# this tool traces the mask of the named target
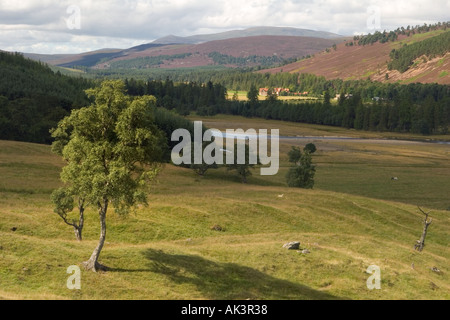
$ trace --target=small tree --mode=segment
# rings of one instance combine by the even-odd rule
[[[255,164],[250,163],[250,149],[248,145],[249,144],[244,143],[245,151],[245,159],[244,163],[238,163],[238,147],[239,143],[234,145],[234,160],[233,164],[227,164],[226,166],[228,171],[234,171],[234,169],[241,178],[242,183],[246,184],[248,181],[248,177],[252,175],[251,169],[255,169]],[[225,160],[224,163],[226,163]]]
[[[302,150],[307,151],[311,154],[315,153],[317,150],[316,145],[312,143],[308,143],[304,148],[304,149]]]
[[[129,209],[140,203],[146,204],[146,193],[144,188],[149,180],[155,177],[159,169],[158,164],[162,157],[166,143],[164,136],[154,123],[152,108],[156,105],[155,97],[146,96],[133,99],[125,95],[125,87],[122,81],[104,81],[99,88],[87,90],[88,95],[93,96],[96,100],[91,106],[72,111],[71,115],[63,119],[53,131],[52,135],[55,139],[52,148],[54,152],[62,156],[66,163],[61,174],[61,178],[69,187],[70,192],[59,191],[54,193],[54,201],[63,216],[71,207],[70,197],[77,196],[83,198],[83,206],[94,206],[98,211],[100,222],[100,239],[90,258],[84,264],[86,269],[95,271],[107,269],[97,261],[106,240],[106,217],[109,206],[113,206],[118,214],[128,214]]]
[[[82,232],[84,225],[84,220],[85,202],[84,198],[80,197],[78,199],[78,212],[79,210],[78,220],[69,218],[68,214],[73,211],[74,207],[74,192],[69,188],[61,188],[54,191],[51,196],[52,201],[55,205],[54,211],[61,217],[66,224],[74,228],[75,236],[78,241],[82,241]]]
[[[255,107],[259,102],[259,92],[255,85],[253,84],[252,84],[250,89],[247,94],[247,96],[249,103],[250,107]]]
[[[325,90],[323,94],[324,96],[324,106],[328,106],[327,107],[331,106],[331,96],[328,90],[326,90],[326,92]]]
[[[302,154],[302,152],[300,148],[296,147],[292,147],[288,154],[289,162],[293,163],[297,163],[300,161]]]
[[[269,88],[266,98],[266,101],[271,102],[276,102],[278,99],[278,97],[274,88],[270,87],[272,88]]]
[[[287,183],[289,187],[294,187],[301,188],[312,189],[314,185],[314,178],[316,170],[314,165],[312,163],[312,158],[311,153],[307,150],[303,152],[297,147],[292,147],[291,151],[288,153],[289,161],[295,165],[288,171],[286,177]]]
[[[190,168],[198,175],[202,177],[204,177],[207,171],[211,169],[218,169],[218,165],[215,163],[210,165],[205,163],[205,161],[202,156],[202,163],[200,164],[194,164],[195,156],[193,151],[191,154],[191,164],[189,165],[183,165]],[[205,147],[209,145],[209,142],[203,142],[202,145],[202,154],[203,154]],[[191,150],[194,150],[194,143],[192,143],[191,146]]]

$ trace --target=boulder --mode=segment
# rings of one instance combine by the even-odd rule
[[[215,225],[211,227],[211,230],[216,231],[221,231],[219,232],[224,231],[225,231],[223,227],[219,225]]]
[[[285,244],[284,243],[283,248],[285,248],[289,250],[298,250],[300,247],[300,242],[290,242]]]

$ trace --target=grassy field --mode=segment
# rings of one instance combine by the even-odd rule
[[[278,100],[285,101],[315,101],[319,99],[315,97],[295,96],[280,96],[279,95]],[[238,95],[238,97],[237,95],[239,101],[246,101],[248,100],[247,95],[248,91],[237,91]],[[228,94],[230,100],[232,98],[235,92],[236,91],[230,91]],[[258,98],[261,102],[262,101],[266,100],[266,96],[263,96],[259,95]]]
[[[51,154],[49,146],[15,142],[0,141],[0,299],[284,299],[450,299],[450,234],[449,227],[450,153],[450,145],[415,143],[381,143],[371,140],[364,143],[314,139],[319,151],[313,156],[317,167],[315,190],[292,189],[285,186],[284,175],[287,169],[287,152],[293,144],[304,145],[309,141],[281,141],[282,168],[277,176],[261,177],[256,169],[247,186],[240,183],[238,177],[221,169],[208,172],[204,178],[198,178],[189,170],[166,165],[149,195],[149,206],[140,208],[125,218],[109,211],[107,240],[100,261],[112,269],[105,273],[81,272],[81,290],[67,290],[67,268],[88,259],[98,240],[98,217],[93,209],[88,210],[83,242],[77,242],[72,230],[53,212],[49,199],[51,190],[59,186],[58,175],[63,164],[57,156]],[[362,136],[366,138],[377,138],[375,133],[359,133],[332,128],[221,116],[203,119],[207,125],[219,128],[279,128],[282,135],[335,136]],[[430,212],[433,222],[429,229],[425,250],[420,253],[412,249],[421,234],[423,217],[416,205]],[[366,283],[369,276],[366,271],[371,264],[381,268],[381,290],[368,290]],[[309,249],[310,255],[283,249],[282,244],[300,240],[302,249]],[[220,225],[224,231],[211,230],[213,225]],[[399,176],[399,181],[391,181],[391,176]],[[440,273],[431,270],[436,267]]]

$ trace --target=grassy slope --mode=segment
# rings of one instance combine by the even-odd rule
[[[88,211],[83,243],[75,242],[72,230],[54,214],[48,200],[50,190],[58,186],[58,173],[62,165],[59,159],[51,154],[48,146],[0,141],[0,298],[17,299],[300,299],[450,299],[448,211],[432,210],[433,223],[430,228],[424,253],[415,252],[411,247],[421,234],[423,218],[415,206],[417,199],[437,198],[436,207],[444,205],[447,197],[437,192],[438,188],[416,192],[413,178],[396,186],[401,203],[362,197],[354,189],[361,188],[373,198],[388,194],[373,176],[390,176],[391,159],[403,164],[399,170],[408,170],[417,175],[423,175],[432,168],[413,165],[431,161],[441,172],[428,178],[439,184],[441,189],[448,190],[448,179],[436,180],[441,175],[450,175],[442,156],[448,149],[416,146],[414,150],[403,146],[398,155],[387,157],[385,149],[371,156],[370,164],[365,159],[366,153],[382,147],[368,144],[362,150],[355,146],[321,143],[315,159],[319,164],[316,190],[291,189],[284,187],[283,171],[277,177],[263,178],[255,173],[248,186],[240,184],[235,176],[218,169],[202,179],[198,179],[188,170],[166,166],[159,178],[159,183],[152,188],[149,207],[139,209],[129,217],[118,217],[113,212],[109,213],[107,242],[101,257],[102,262],[114,269],[110,272],[97,274],[82,271],[82,291],[73,291],[66,289],[66,268],[87,259],[95,246],[98,238],[98,223],[95,211]],[[369,291],[366,287],[366,268],[373,263],[381,267],[382,291]],[[308,256],[280,248],[284,243],[297,240],[312,252]],[[371,167],[373,161],[377,167],[357,188],[350,185],[362,177],[360,172]],[[211,231],[211,226],[217,224],[225,228],[224,232]],[[341,188],[349,194],[324,190]],[[442,270],[442,275],[431,271],[432,266]],[[354,165],[349,162],[347,152],[351,152]],[[290,146],[282,143],[282,151],[288,150]],[[296,124],[299,132],[306,129]]]
[[[404,36],[400,36],[398,40],[394,42],[389,42],[384,44],[376,43],[372,45],[360,46],[352,46],[346,47],[344,43],[337,44],[337,51],[324,52],[317,54],[312,58],[286,65],[282,67],[259,71],[272,73],[285,72],[291,72],[310,73],[325,77],[328,79],[335,79],[354,80],[371,78],[371,80],[385,82],[396,82],[409,83],[416,82],[429,83],[450,84],[450,76],[444,72],[449,69],[450,65],[449,53],[448,55],[423,62],[422,58],[418,60],[416,65],[406,72],[402,74],[396,70],[388,71],[387,64],[390,60],[389,54],[393,48],[397,49],[406,44],[411,44],[441,34],[444,30],[439,30],[426,33],[413,35],[409,37]],[[384,79],[387,72],[389,75],[389,80]]]

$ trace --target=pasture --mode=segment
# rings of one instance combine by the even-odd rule
[[[88,259],[98,240],[98,217],[94,207],[87,211],[83,242],[77,242],[72,230],[54,213],[49,199],[51,191],[60,185],[59,175],[63,162],[50,152],[49,146],[0,140],[0,299],[139,299],[161,300],[172,299],[270,299],[291,300],[314,299],[450,299],[449,199],[450,181],[450,145],[397,141],[383,143],[377,140],[385,134],[355,132],[343,129],[222,116],[202,119],[205,125],[221,129],[231,128],[280,129],[280,134],[287,136],[344,136],[370,138],[366,143],[315,138],[311,140],[281,140],[281,169],[275,177],[262,177],[256,169],[246,185],[240,183],[239,177],[222,169],[208,171],[205,177],[198,177],[190,170],[166,164],[149,192],[149,206],[138,208],[129,216],[118,216],[111,210],[107,216],[108,236],[99,261],[111,268],[107,273],[81,272],[81,290],[68,290],[66,268]],[[287,153],[292,145],[302,146],[311,141],[319,148],[312,160],[317,164],[316,184],[313,190],[286,188],[284,177],[288,167]],[[413,246],[421,235],[423,216],[416,206],[430,212],[433,219],[423,252],[414,251]],[[365,271],[372,264],[381,268],[381,290],[369,290],[365,284],[370,275]],[[283,249],[282,245],[291,241],[301,241],[300,248],[310,250],[309,254]],[[220,226],[222,231],[213,230],[214,225]],[[390,180],[394,175],[399,181]]]
[[[310,101],[315,101],[319,99],[315,97],[303,96],[283,96],[281,95],[276,98],[281,101],[299,102]],[[228,93],[228,98],[231,100],[235,92],[237,92],[238,101],[246,101],[248,100],[247,95],[247,91],[231,91],[229,92]],[[264,101],[268,97],[260,95],[258,97],[259,101]]]

